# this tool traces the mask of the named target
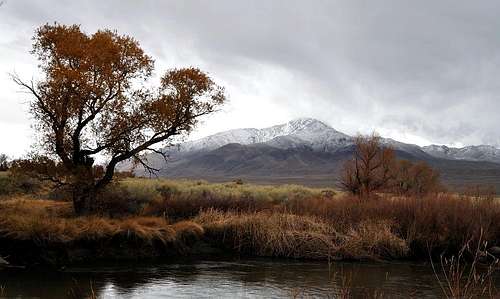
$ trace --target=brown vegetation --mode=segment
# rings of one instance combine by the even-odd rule
[[[42,183],[38,180],[28,176],[24,175],[13,175],[8,172],[0,172],[0,198],[7,196],[11,196],[14,194],[24,194],[28,193],[32,194],[38,191],[42,188]]]
[[[345,163],[341,177],[341,183],[344,189],[358,196],[368,198],[376,191],[381,191],[386,188],[388,183],[391,178],[391,172],[394,167],[395,159],[395,155],[392,149],[380,146],[380,137],[374,134],[368,137],[358,136],[355,141],[355,148],[353,158]]]
[[[157,256],[166,256],[180,254],[203,235],[203,229],[198,224],[188,221],[171,224],[164,218],[139,216],[116,219],[92,216],[75,216],[70,203],[45,200],[35,200],[23,198],[0,201],[0,242],[2,246],[3,254],[10,255],[13,260],[21,263],[34,262],[39,262],[55,264],[100,258],[117,259],[121,258],[134,259],[141,257],[151,258]],[[23,247],[16,249],[16,244]]]
[[[399,197],[385,196],[376,201],[365,201],[346,196],[332,201],[328,201],[312,199],[308,200],[291,202],[288,209],[292,212],[301,215],[314,215],[329,221],[336,231],[345,232],[365,221],[389,221],[392,231],[406,242],[410,249],[409,256],[417,258],[427,257],[429,248],[434,255],[438,255],[444,252],[448,254],[457,253],[465,242],[473,238],[476,242],[482,229],[483,237],[492,245],[500,244],[500,224],[497,220],[500,216],[500,207],[497,202],[485,200],[473,200],[469,198],[448,194],[439,194],[422,197]]]
[[[406,196],[415,195],[419,196],[434,192],[439,192],[443,189],[439,179],[439,173],[424,162],[420,162],[414,163],[410,161],[396,159],[395,153],[393,149],[389,147],[382,146],[378,135],[374,134],[370,136],[358,136],[355,141],[355,150],[352,158],[345,163],[341,173],[340,180],[341,187],[346,191],[361,198],[369,198],[373,196],[375,192],[388,192]]]
[[[36,200],[32,198],[53,196],[43,189],[36,195],[14,195],[15,199],[0,200],[0,239],[30,241],[31,246],[46,246],[50,244],[79,244],[83,242],[104,242],[111,247],[116,240],[135,241],[139,244],[150,244],[150,249],[160,244],[169,248],[161,254],[190,252],[189,244],[200,241],[210,244],[211,248],[223,249],[242,254],[320,259],[397,259],[404,258],[427,259],[429,252],[436,258],[443,253],[447,255],[457,254],[465,242],[478,242],[480,233],[490,246],[500,245],[500,207],[496,201],[485,197],[468,197],[448,193],[406,196],[379,194],[378,200],[365,201],[356,196],[336,193],[332,195],[332,191],[294,186],[258,186],[232,183],[212,184],[201,181],[176,181],[139,179],[133,178],[112,187],[99,201],[103,211],[98,215],[84,217],[75,215],[70,202],[64,200],[64,193],[59,194],[60,200]]]
[[[221,212],[214,210],[209,210],[201,213],[194,221],[200,223],[206,230],[212,239],[225,245],[230,249],[246,254],[252,253],[259,256],[270,256],[302,258],[328,259],[336,248],[336,233],[327,223],[314,217],[279,213],[267,213],[263,212],[242,214],[231,212]]]
[[[414,196],[422,196],[431,193],[436,193],[445,190],[441,183],[439,173],[424,162],[418,162],[414,163],[407,160],[400,160],[395,163],[392,177],[388,184],[389,191],[399,195]]]
[[[408,249],[404,241],[392,233],[390,225],[384,221],[365,221],[343,233],[336,231],[329,221],[312,216],[301,216],[288,213],[274,213],[264,212],[239,214],[231,212],[225,213],[213,210],[200,213],[193,221],[200,223],[205,229],[211,240],[222,243],[230,249],[241,253],[262,256],[268,256],[319,259],[368,259],[405,257]]]
[[[191,183],[176,183],[170,182],[168,186],[156,187],[164,192],[143,207],[142,213],[148,215],[166,215],[171,219],[195,217],[207,211],[214,210],[227,216],[233,227],[235,219],[245,219],[256,225],[256,219],[269,222],[269,226],[258,224],[262,227],[272,228],[276,226],[271,216],[282,217],[287,220],[308,217],[326,224],[340,236],[350,236],[353,241],[357,236],[360,241],[370,237],[390,240],[393,245],[394,236],[404,241],[405,246],[395,246],[401,248],[407,247],[407,251],[392,250],[388,253],[379,252],[372,256],[395,257],[426,258],[430,249],[435,256],[443,252],[455,254],[468,239],[477,237],[481,230],[491,245],[500,245],[500,223],[495,219],[500,219],[500,207],[496,201],[481,197],[473,198],[446,193],[406,196],[396,196],[382,193],[377,201],[364,201],[356,197],[338,194],[334,197],[324,197],[322,190],[296,187],[263,187],[250,185]],[[134,184],[151,184],[155,181],[133,180]],[[362,253],[352,249],[352,257],[361,257]],[[268,196],[273,194],[269,189],[275,189],[275,196]]]
[[[140,201],[144,203],[140,212],[147,215],[165,216],[172,219],[195,217],[201,210],[215,209],[221,211],[253,212],[277,209],[286,202],[294,200],[300,200],[316,198],[333,199],[337,194],[331,189],[317,189],[294,185],[271,186],[230,183],[211,184],[203,181],[182,181],[139,179],[132,179],[123,182],[122,186],[129,195],[128,202],[135,202]]]
[[[498,298],[500,294],[494,286],[493,275],[498,267],[499,260],[495,257],[488,265],[483,265],[482,270],[480,263],[484,262],[487,243],[482,241],[482,234],[475,247],[471,247],[471,242],[466,242],[457,254],[447,257],[441,255],[440,262],[440,270],[436,267],[431,258],[431,264],[437,280],[446,298]],[[466,261],[467,254],[473,256]]]
[[[465,186],[464,187],[462,191],[462,195],[469,198],[478,199],[482,199],[491,200],[495,199],[497,195],[496,190],[497,189],[493,186],[476,184],[475,185],[471,185]]]

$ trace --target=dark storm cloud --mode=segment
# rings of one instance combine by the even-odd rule
[[[500,110],[500,1],[239,1],[36,1],[10,0],[1,8],[7,12],[9,21],[31,28],[47,22],[80,23],[88,32],[104,27],[117,29],[120,33],[128,33],[140,40],[153,56],[166,66],[190,64],[200,65],[229,84],[237,95],[265,85],[269,92],[269,101],[282,106],[292,116],[308,116],[320,118],[341,130],[353,133],[371,128],[400,131],[438,143],[484,143],[499,144]],[[262,77],[271,77],[276,84],[264,85]],[[277,79],[272,76],[271,70],[277,70]]]

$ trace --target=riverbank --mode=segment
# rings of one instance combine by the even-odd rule
[[[13,265],[33,265],[42,264],[55,266],[102,260],[132,260],[166,258],[185,256],[204,258],[213,255],[231,255],[281,257],[322,260],[335,259],[358,259],[401,258],[406,256],[408,249],[404,241],[391,233],[390,228],[385,222],[376,222],[364,223],[356,230],[344,235],[339,234],[326,222],[316,217],[294,215],[289,213],[264,211],[251,213],[223,212],[211,209],[203,212],[190,220],[171,222],[162,217],[144,216],[131,216],[115,219],[104,217],[73,217],[70,203],[47,200],[38,200],[19,198],[0,202],[0,213],[4,216],[0,220],[0,251]]]
[[[274,257],[320,260],[428,260],[429,253],[434,256],[457,254],[466,242],[488,242],[488,246],[500,245],[500,207],[493,199],[465,197],[451,194],[435,194],[420,198],[384,196],[364,201],[327,189],[314,189],[297,186],[253,186],[240,183],[210,184],[204,182],[131,179],[122,183],[103,197],[104,214],[94,216],[78,217],[73,214],[70,201],[42,199],[56,196],[47,194],[11,195],[0,201],[0,254],[13,264],[28,265],[44,264],[58,266],[100,260],[128,260],[157,259],[173,257],[209,257],[215,255]]]
[[[77,217],[73,216],[70,203],[47,200],[37,200],[22,198],[0,201],[0,212],[3,216],[0,220],[0,251],[12,264],[31,265],[39,264],[62,265],[95,260],[112,260],[152,258],[175,256],[187,253],[191,250],[193,244],[203,236],[204,230],[200,225],[189,221],[182,221],[171,224],[165,218],[140,216],[117,219],[96,216],[86,217]]]

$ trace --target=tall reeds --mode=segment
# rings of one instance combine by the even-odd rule
[[[457,254],[446,257],[443,254],[440,259],[439,269],[430,257],[432,268],[436,278],[446,298],[481,298],[485,297],[492,298],[496,298],[500,295],[495,288],[493,282],[493,273],[498,269],[499,260],[495,257],[487,263],[484,259],[488,258],[486,251],[487,243],[482,241],[482,231],[477,242],[474,246],[473,240],[466,242]],[[465,258],[469,255],[468,259]],[[483,265],[480,265],[481,261]]]

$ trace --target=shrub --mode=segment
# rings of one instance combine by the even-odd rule
[[[443,190],[442,184],[440,182],[440,178],[439,173],[424,162],[419,162],[415,163],[405,160],[400,160],[395,164],[393,172],[394,172],[393,178],[389,183],[389,190],[400,195],[413,195],[420,196],[434,192],[438,192]]]
[[[317,197],[325,197],[332,198],[336,195],[331,189],[316,189],[293,185],[273,186],[265,186],[231,183],[209,184],[202,181],[179,181],[134,179],[124,181],[123,185],[135,192],[142,189],[152,199],[145,206],[144,213],[148,215],[165,215],[171,218],[182,219],[196,216],[202,210],[212,208],[224,211],[234,210],[239,211],[254,211],[271,210],[289,201]]]
[[[47,197],[47,199],[59,201],[71,201],[71,196],[72,196],[71,192],[71,188],[68,187],[70,186],[60,186],[58,187],[53,188],[48,192]]]
[[[9,160],[6,154],[0,154],[0,172],[7,171],[9,168]]]
[[[19,175],[14,177],[14,183],[16,187],[24,193],[34,193],[38,191],[42,188],[42,182],[38,179],[27,176],[21,175]]]
[[[98,210],[101,214],[113,217],[129,215],[136,215],[140,214],[146,204],[155,198],[155,194],[143,189],[132,188],[119,184],[111,184],[97,195],[97,202]]]
[[[28,176],[17,174],[13,175],[13,174],[8,173],[5,175],[0,176],[0,195],[8,195],[18,193],[30,194],[35,193],[42,188],[42,182],[34,178]]]
[[[0,195],[8,195],[13,193],[17,190],[16,189],[12,181],[11,177],[7,176],[0,176]]]
[[[144,210],[145,215],[164,215],[169,218],[176,219],[185,219],[193,217],[199,214],[201,211],[209,209],[216,209],[222,211],[239,211],[250,212],[268,210],[272,209],[274,206],[273,202],[261,201],[250,198],[219,197],[208,192],[192,197],[184,197],[181,195],[166,197],[154,200],[148,203]]]

